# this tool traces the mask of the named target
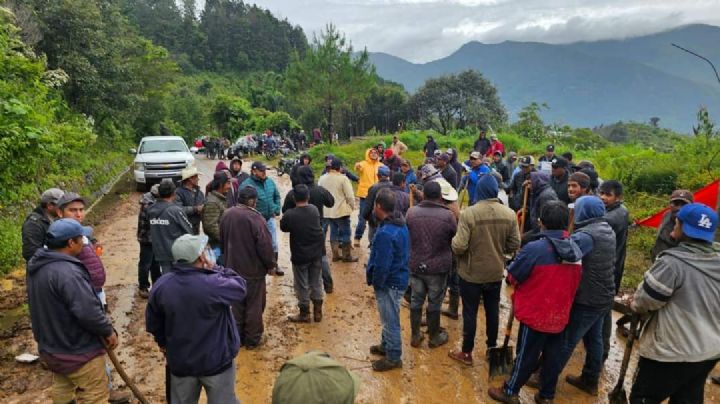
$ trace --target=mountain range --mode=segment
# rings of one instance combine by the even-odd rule
[[[618,121],[646,122],[652,117],[660,117],[659,125],[684,133],[690,133],[700,106],[707,106],[712,116],[715,111],[720,112],[720,85],[711,68],[705,61],[671,46],[672,42],[696,52],[720,64],[720,27],[705,25],[690,25],[651,35],[620,40],[609,40],[563,44],[552,44],[508,41],[496,44],[469,42],[447,57],[419,65],[385,53],[369,53],[380,77],[402,84],[411,93],[417,90],[427,79],[470,69],[479,71],[496,86],[512,120],[516,119],[518,111],[532,102],[545,103],[550,107],[541,112],[546,122],[591,127]]]

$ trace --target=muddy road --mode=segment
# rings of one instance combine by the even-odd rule
[[[324,350],[358,374],[362,381],[358,403],[491,403],[487,395],[487,387],[501,385],[503,378],[489,380],[487,365],[484,360],[484,318],[479,319],[475,365],[469,368],[446,357],[448,351],[461,341],[461,320],[442,319],[442,324],[450,334],[450,344],[430,350],[425,339],[421,349],[410,348],[409,311],[404,306],[401,310],[404,366],[402,370],[379,374],[371,371],[368,348],[379,341],[380,323],[371,288],[366,285],[363,265],[367,259],[367,241],[354,253],[362,257],[359,263],[332,263],[335,291],[326,297],[323,321],[319,324],[294,324],[286,321],[287,315],[296,313],[290,268],[288,237],[279,231],[281,249],[280,262],[287,276],[267,278],[268,300],[265,314],[267,345],[251,352],[242,348],[238,356],[236,390],[243,403],[266,403],[270,401],[272,387],[278,371],[285,360],[310,350]],[[144,313],[146,302],[137,295],[137,260],[139,249],[135,236],[139,195],[130,179],[124,179],[95,209],[88,219],[95,227],[95,234],[104,246],[103,260],[107,269],[107,291],[112,320],[120,336],[118,354],[128,373],[133,375],[139,387],[152,402],[164,402],[164,373],[163,358],[153,340],[144,330]],[[48,402],[52,377],[40,364],[27,365],[16,363],[13,358],[23,352],[38,353],[30,329],[25,307],[24,270],[19,270],[4,279],[0,285],[0,403]],[[587,395],[560,380],[556,403],[603,403],[615,383],[625,341],[612,334],[612,351],[601,379],[601,394],[596,398]],[[203,183],[211,179],[216,162],[199,157],[197,164],[204,176]],[[579,372],[585,354],[580,346],[564,374]],[[720,402],[720,387],[708,383],[706,390],[706,402]],[[272,169],[268,173],[278,184],[283,195],[290,187],[289,177],[278,178]],[[521,402],[532,402],[535,391],[526,388],[521,391]],[[508,312],[507,297],[503,295],[501,324]],[[125,385],[116,374],[113,381],[120,386]],[[634,371],[634,360],[629,371]]]

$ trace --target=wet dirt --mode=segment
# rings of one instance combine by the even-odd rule
[[[236,392],[244,403],[270,403],[274,381],[284,361],[310,350],[324,350],[355,372],[363,381],[356,401],[360,403],[489,403],[487,387],[501,385],[504,377],[488,378],[488,367],[484,359],[484,317],[481,309],[476,339],[475,366],[469,367],[448,359],[447,352],[460,344],[462,336],[462,320],[441,319],[450,336],[450,342],[445,346],[433,349],[428,348],[426,338],[421,348],[410,348],[409,311],[405,306],[401,309],[404,369],[380,374],[372,372],[368,347],[380,340],[380,321],[371,288],[365,284],[364,264],[367,260],[367,241],[353,253],[361,258],[358,263],[332,263],[335,291],[325,299],[323,322],[307,324],[291,324],[286,318],[297,311],[292,282],[287,235],[279,232],[281,249],[280,264],[286,271],[286,276],[267,278],[267,305],[265,316],[267,343],[257,350],[241,349],[237,359]],[[139,249],[135,236],[140,193],[136,192],[131,178],[125,176],[88,216],[87,222],[94,226],[96,236],[104,246],[103,261],[107,270],[106,290],[111,317],[121,339],[117,353],[123,366],[152,403],[164,402],[164,358],[144,326],[145,300],[137,296],[137,260]],[[9,317],[13,324],[25,324],[3,340],[0,349],[0,402],[9,403],[48,402],[52,377],[39,363],[27,365],[16,363],[13,357],[24,352],[38,353],[26,314],[16,311],[25,301],[24,270],[11,275],[12,285],[0,298],[0,325]],[[564,382],[564,375],[579,373],[584,355],[582,345],[576,350],[558,385],[557,403],[604,403],[616,380],[622,358],[625,341],[613,334],[611,353],[602,376],[599,397],[588,396]],[[203,183],[211,179],[216,162],[199,157],[197,163]],[[276,181],[283,196],[291,188],[288,176],[277,177],[271,169],[267,174]],[[720,387],[708,383],[705,396],[707,402],[720,402]],[[524,388],[521,393],[522,403],[533,402],[534,390]],[[508,308],[507,295],[503,294],[501,324],[505,323]],[[625,387],[629,392],[635,360],[631,364]],[[125,383],[114,373],[113,382],[122,388]]]

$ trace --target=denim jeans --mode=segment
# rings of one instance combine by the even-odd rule
[[[330,241],[334,241],[339,242],[344,245],[350,243],[351,234],[351,230],[350,217],[348,216],[332,219],[326,219],[329,225],[330,231]]]
[[[275,216],[270,218],[266,220],[267,227],[270,233],[272,240],[272,244],[273,250],[276,254],[278,251],[278,247],[277,230]]]
[[[359,198],[359,207],[358,222],[356,227],[354,239],[358,240],[362,239],[365,231],[366,224],[366,220],[362,216],[362,212],[364,208],[365,204],[365,198]]]
[[[375,288],[374,290],[382,327],[381,344],[385,350],[386,356],[389,360],[396,361],[400,360],[402,356],[402,345],[400,319],[400,301],[405,291],[389,288]]]
[[[194,404],[199,402],[201,388],[205,389],[208,404],[239,404],[240,400],[235,395],[236,364],[234,359],[231,366],[224,371],[218,374],[210,376],[192,377],[179,377],[171,374],[171,400],[172,404]]]
[[[562,332],[555,334],[544,333],[534,330],[520,322],[516,352],[516,359],[510,376],[505,382],[503,388],[507,395],[515,395],[519,393],[521,387],[525,385],[537,367],[540,356],[547,357],[551,357],[559,355],[563,347]],[[542,384],[544,374],[542,369],[541,374],[541,382]]]
[[[303,307],[309,307],[311,300],[322,300],[324,295],[322,280],[322,268],[321,257],[312,262],[307,264],[298,265],[293,263],[292,267],[293,271],[293,279],[294,287],[298,301],[298,306]]]
[[[428,303],[427,313],[440,312],[445,295],[445,291],[447,287],[447,272],[440,274],[412,274],[410,277],[411,297],[410,310],[421,310],[427,296]]]
[[[477,323],[477,315],[481,299],[482,300],[485,312],[486,324],[486,345],[488,348],[497,346],[497,339],[499,323],[499,310],[501,287],[501,282],[493,282],[480,284],[468,282],[461,278],[459,280],[459,290],[462,301],[463,335],[462,352],[467,353],[471,353],[474,348]]]
[[[149,275],[153,285],[161,275],[159,264],[154,258],[154,252],[153,254],[152,244],[146,243],[140,243],[140,250],[138,266],[138,284],[140,289],[149,289],[151,284],[147,277]]]
[[[548,372],[548,387],[540,391],[543,398],[554,398],[557,379],[569,360],[578,343],[583,340],[586,352],[585,363],[582,370],[582,377],[589,382],[597,382],[602,368],[603,343],[602,330],[606,315],[610,308],[599,308],[578,304],[574,304],[571,309],[569,322],[563,333],[563,345],[561,353],[553,357],[544,357],[543,369]]]

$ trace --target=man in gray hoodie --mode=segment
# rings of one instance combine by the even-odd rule
[[[691,203],[684,206],[678,211],[674,228],[670,236],[680,244],[659,254],[654,264],[646,273],[634,296],[631,308],[639,314],[650,313],[650,318],[640,338],[638,372],[632,390],[630,399],[632,403],[661,402],[669,398],[670,402],[687,403],[703,403],[705,380],[720,359],[720,248],[713,242],[718,223],[718,214],[712,209],[699,203]]]

